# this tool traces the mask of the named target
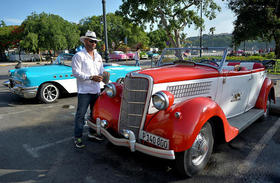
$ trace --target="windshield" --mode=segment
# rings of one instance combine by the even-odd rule
[[[66,61],[71,61],[73,56],[74,56],[74,54],[70,54],[65,53],[61,54],[60,54],[52,64],[63,64],[70,65],[65,62]]]
[[[205,48],[199,49],[201,48],[168,48],[164,49],[160,59],[158,63],[158,66],[172,64],[180,63],[191,64],[206,65],[217,68],[220,68],[222,64],[226,57],[227,52],[227,48]]]

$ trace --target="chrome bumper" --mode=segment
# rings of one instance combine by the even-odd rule
[[[161,158],[166,159],[174,160],[175,158],[175,154],[173,150],[167,150],[150,147],[136,142],[135,136],[133,132],[131,131],[130,131],[128,139],[124,138],[117,138],[112,136],[105,128],[101,127],[101,121],[98,117],[96,120],[96,124],[95,124],[90,121],[88,121],[88,125],[96,131],[98,135],[104,135],[109,141],[115,145],[129,147],[132,152],[136,151],[135,150],[152,156]]]
[[[21,96],[28,99],[29,98],[35,98],[37,94],[38,87],[25,87],[21,85],[17,85],[17,84],[13,86],[11,86],[10,81],[6,81],[2,84],[5,86],[10,88],[8,89],[13,93]]]
[[[3,82],[3,85],[7,87],[9,87],[10,83],[9,79],[8,81]]]

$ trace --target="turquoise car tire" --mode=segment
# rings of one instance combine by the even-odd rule
[[[214,139],[211,124],[208,122],[206,122],[203,127],[202,127],[193,144],[192,147],[183,152],[177,153],[176,158],[176,166],[180,174],[184,176],[191,177],[197,174],[204,169],[209,160],[213,150]]]
[[[41,102],[46,103],[50,103],[54,102],[58,99],[60,92],[59,94],[59,89],[54,84],[50,83],[44,83],[39,89],[38,97]]]

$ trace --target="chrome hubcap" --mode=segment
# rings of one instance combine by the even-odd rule
[[[58,92],[57,88],[52,85],[47,86],[44,90],[43,93],[44,98],[49,102],[51,102],[55,100],[57,98]]]
[[[194,143],[191,149],[192,164],[196,166],[200,165],[203,161],[206,156],[207,153],[209,149],[209,143],[203,134],[203,133],[200,132],[196,138]]]

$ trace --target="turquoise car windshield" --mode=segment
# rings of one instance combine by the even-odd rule
[[[65,64],[66,62],[64,61],[71,61],[73,56],[74,56],[74,54],[70,54],[62,53],[64,54],[60,54],[52,64],[56,65],[61,64]]]

